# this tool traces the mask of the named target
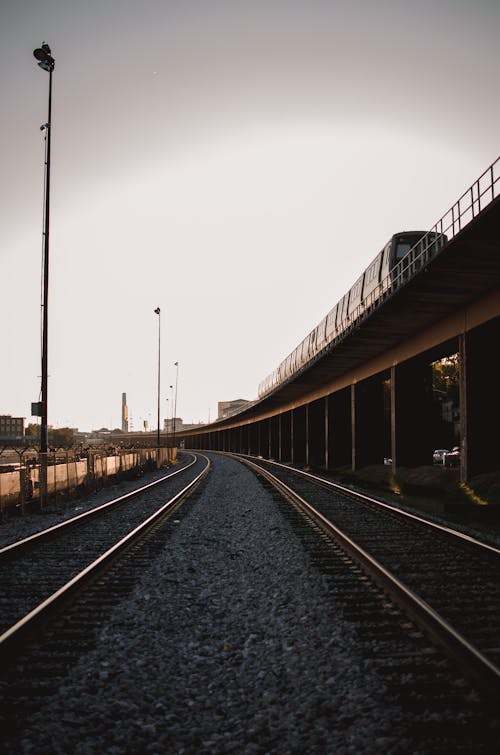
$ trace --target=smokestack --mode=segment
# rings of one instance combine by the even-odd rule
[[[122,393],[122,432],[127,433],[128,431],[128,407],[126,401],[126,393]]]

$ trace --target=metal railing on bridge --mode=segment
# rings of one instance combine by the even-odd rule
[[[372,311],[375,305],[382,304],[385,299],[405,284],[434,258],[440,253],[445,245],[444,238],[449,242],[470,223],[500,194],[500,156],[481,175],[459,198],[446,213],[442,216],[419,242],[411,248],[373,292],[354,310],[350,317],[343,321],[339,328],[342,338],[347,331],[358,325],[361,319]]]

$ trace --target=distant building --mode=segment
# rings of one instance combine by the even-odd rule
[[[106,438],[111,434],[111,430],[105,427],[96,430],[92,430],[88,435],[89,438],[97,439],[100,438]]]
[[[232,414],[237,412],[244,408],[249,402],[248,400],[238,399],[237,400],[222,402],[218,402],[218,419],[222,419],[231,415]]]
[[[175,427],[175,431],[180,431],[181,429],[185,429],[184,427],[182,418],[177,417],[175,418],[169,418],[164,420],[163,430],[168,433],[173,432]]]
[[[175,420],[175,432],[178,432],[195,429],[203,425],[201,423],[195,424],[184,424],[182,418],[176,417]],[[167,419],[164,419],[163,426],[163,431],[167,433],[174,433],[174,421],[171,417]]]
[[[14,438],[21,439],[24,437],[24,426],[25,418],[12,417],[11,415],[0,415],[0,439],[10,439]]]

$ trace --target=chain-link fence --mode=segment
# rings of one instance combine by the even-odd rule
[[[47,454],[46,464],[47,474],[47,495],[45,505],[53,505],[94,492],[109,484],[141,476],[146,472],[175,463],[177,456],[177,448],[159,448],[113,449],[98,448],[80,452],[74,449],[53,451]],[[4,453],[0,459],[0,516],[18,511],[23,513],[40,508],[41,494],[41,480],[44,459],[40,453],[32,449],[13,450],[8,454]]]

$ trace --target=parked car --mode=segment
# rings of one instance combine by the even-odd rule
[[[455,467],[460,466],[460,447],[453,447],[451,451],[446,453],[444,456],[443,462],[444,466],[449,467]]]
[[[436,464],[443,464],[445,455],[449,453],[449,449],[436,449],[433,453],[433,463]]]

